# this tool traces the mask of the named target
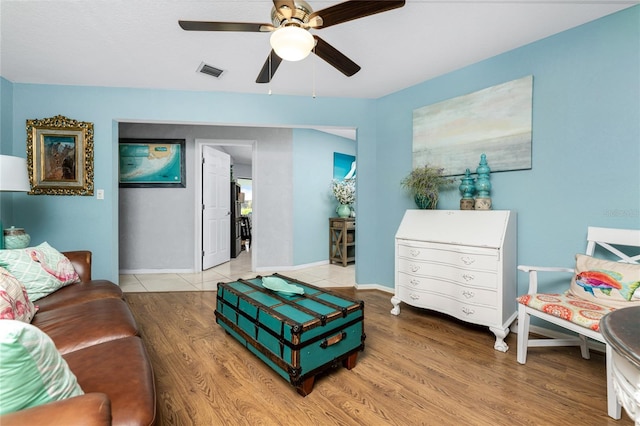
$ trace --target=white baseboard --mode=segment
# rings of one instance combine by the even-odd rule
[[[356,284],[355,287],[358,290],[379,290],[390,294],[394,294],[394,288],[392,288],[378,284]]]
[[[181,274],[190,274],[196,272],[192,269],[124,269],[119,271],[119,275],[133,275],[140,274],[138,275],[149,274],[164,274],[168,273]]]
[[[324,260],[326,261],[321,261],[317,262],[304,264],[289,266],[279,266],[259,267],[255,268],[255,272],[261,272],[284,271],[294,271],[302,269],[320,266],[324,265],[329,264],[329,260]]]
[[[119,275],[150,274],[157,274],[172,273],[181,274],[181,273],[188,274],[201,272],[191,269],[123,269],[119,271]],[[329,260],[311,263],[291,266],[274,266],[254,269],[257,272],[288,271],[293,271],[313,267],[325,265],[329,263]]]

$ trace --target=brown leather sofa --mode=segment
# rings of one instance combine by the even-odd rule
[[[71,261],[81,278],[81,282],[64,287],[34,303],[40,308],[31,322],[49,335],[75,375],[85,395],[43,405],[0,416],[0,425],[5,426],[34,424],[41,425],[154,425],[156,418],[156,393],[152,367],[135,321],[119,287],[106,280],[91,280],[91,252],[87,251],[64,252]]]

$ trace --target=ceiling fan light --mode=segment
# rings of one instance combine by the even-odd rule
[[[270,40],[271,45],[277,55],[284,60],[291,61],[298,61],[307,57],[315,45],[315,41],[312,35],[306,30],[302,28],[294,26],[289,26],[278,29],[272,33]]]

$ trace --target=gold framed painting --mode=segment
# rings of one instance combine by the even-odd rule
[[[93,123],[81,122],[59,115],[54,117],[42,119],[26,120],[27,144],[27,156],[28,170],[31,188],[29,194],[42,195],[75,195],[92,196],[94,191],[93,182]]]

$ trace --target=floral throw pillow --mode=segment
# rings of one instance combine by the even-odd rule
[[[11,319],[30,323],[37,309],[29,299],[25,287],[12,275],[4,268],[0,267],[0,319]]]
[[[640,284],[640,264],[630,264],[594,258],[586,255],[578,254],[576,258],[575,274],[572,280],[569,292],[576,297],[610,307],[617,308],[640,304],[639,292]]]
[[[25,286],[30,300],[34,302],[43,297],[66,285],[81,281],[68,258],[45,242],[35,247],[29,247],[24,249],[0,250],[0,266],[5,268]]]

